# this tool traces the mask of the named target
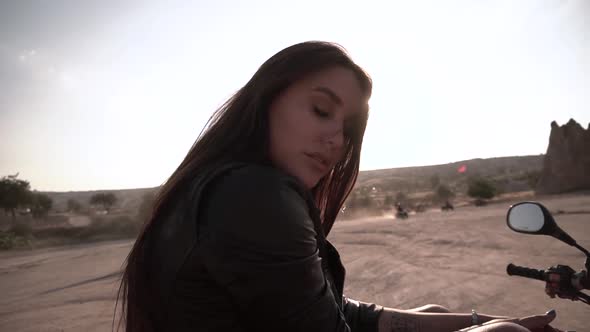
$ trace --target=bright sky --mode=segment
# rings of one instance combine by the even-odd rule
[[[150,187],[162,184],[184,157],[212,112],[248,79],[265,60],[284,47],[310,39],[340,42],[374,79],[374,90],[361,164],[361,170],[446,163],[465,159],[545,153],[552,120],[562,124],[573,118],[586,127],[590,121],[590,1],[342,1],[212,0],[208,1],[170,0],[165,1],[71,0],[13,0],[0,3],[0,176],[20,172],[19,177],[30,181],[33,189],[58,191]]]

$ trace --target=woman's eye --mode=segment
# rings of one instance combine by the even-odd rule
[[[324,118],[328,118],[330,114],[329,113],[329,112],[324,111],[318,108],[319,107],[314,107],[314,112],[320,117]]]

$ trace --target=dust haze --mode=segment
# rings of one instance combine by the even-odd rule
[[[508,263],[543,269],[556,264],[566,264],[577,270],[583,267],[584,257],[579,251],[550,237],[519,234],[510,231],[505,224],[506,211],[510,204],[530,197],[513,197],[512,200],[497,201],[483,207],[463,206],[452,212],[429,209],[422,213],[411,214],[408,219],[396,220],[390,215],[339,220],[329,237],[340,251],[347,273],[345,292],[348,297],[403,309],[407,309],[430,303],[444,305],[453,311],[468,312],[473,308],[482,313],[517,316],[543,313],[553,307],[557,310],[556,327],[581,331],[587,328],[587,305],[560,299],[551,299],[544,294],[544,284],[538,281],[508,276],[505,271]],[[0,251],[0,329],[8,331],[110,331],[113,316],[115,293],[118,286],[120,268],[132,245],[131,239],[35,250]],[[585,247],[590,246],[590,195],[582,193],[556,196],[535,197],[553,211],[559,225]]]

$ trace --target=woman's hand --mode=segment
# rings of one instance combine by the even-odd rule
[[[510,322],[515,323],[522,326],[526,328],[532,332],[542,332],[561,331],[548,325],[556,318],[556,314],[555,310],[551,310],[543,315],[536,315],[528,316],[520,318],[508,318],[494,319],[481,325],[484,326],[501,322]]]

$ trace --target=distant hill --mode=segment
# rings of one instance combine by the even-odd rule
[[[417,192],[432,189],[433,178],[437,178],[439,182],[460,190],[466,189],[467,181],[470,177],[485,177],[495,182],[506,192],[530,190],[530,181],[534,181],[542,169],[544,155],[505,157],[482,159],[474,159],[439,165],[374,170],[361,172],[357,181],[356,188],[365,188],[378,187],[385,191],[394,191]],[[459,167],[464,167],[464,173],[459,172]]]
[[[457,192],[465,192],[468,178],[474,176],[483,176],[495,182],[503,192],[512,192],[530,190],[531,181],[535,181],[542,168],[544,154],[533,156],[524,156],[466,160],[440,165],[383,169],[360,172],[354,191],[369,191],[374,187],[383,195],[391,193],[403,192],[410,195],[432,190],[432,182],[437,179]],[[44,192],[53,199],[55,211],[66,211],[68,199],[74,199],[86,206],[90,198],[94,194],[100,192],[112,192],[117,196],[118,202],[115,208],[123,213],[135,213],[139,206],[144,195],[158,188],[143,188],[139,189],[132,189],[68,192]],[[465,166],[465,172],[461,173],[457,171],[460,166]]]

